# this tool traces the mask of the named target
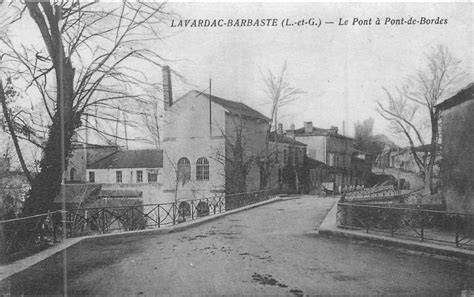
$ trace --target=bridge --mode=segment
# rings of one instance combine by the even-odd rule
[[[383,294],[408,295],[458,295],[474,286],[474,266],[470,263],[398,249],[342,238],[327,238],[318,236],[317,228],[336,201],[334,198],[320,198],[312,196],[300,196],[264,205],[225,216],[182,231],[165,234],[158,234],[147,232],[87,239],[29,268],[0,282],[3,293],[15,295],[63,295],[66,291],[70,295],[152,296],[157,295],[279,295],[296,296],[325,294],[338,295],[378,295]]]

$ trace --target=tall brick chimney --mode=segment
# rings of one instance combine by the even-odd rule
[[[163,74],[163,94],[164,106],[164,110],[168,110],[173,104],[172,87],[171,76],[170,67],[168,66],[163,66],[162,70]]]
[[[307,134],[311,134],[313,131],[313,125],[311,121],[307,122],[304,122],[304,133]]]

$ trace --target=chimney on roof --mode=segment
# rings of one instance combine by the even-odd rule
[[[304,122],[304,132],[305,134],[309,134],[313,132],[313,125],[312,121],[308,121],[310,122]]]
[[[162,70],[163,74],[163,94],[164,106],[164,110],[168,110],[173,104],[172,87],[171,76],[170,67],[168,66],[163,66]]]
[[[282,123],[278,123],[278,127],[277,134],[283,135],[283,125]]]
[[[330,130],[330,132],[334,134],[338,134],[338,127],[336,126],[331,126],[329,130]]]

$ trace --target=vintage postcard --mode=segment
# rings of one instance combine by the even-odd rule
[[[345,296],[349,295],[474,296],[474,151],[473,2],[394,3],[246,2],[46,1],[0,2],[0,286],[2,295],[219,296],[224,295]]]

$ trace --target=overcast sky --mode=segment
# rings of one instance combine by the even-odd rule
[[[331,21],[336,22],[316,28],[307,26],[286,28],[278,27],[203,28],[168,28],[173,37],[166,40],[163,49],[168,57],[182,60],[170,63],[171,67],[185,76],[191,82],[201,89],[207,88],[209,76],[212,76],[212,94],[234,100],[239,100],[268,114],[268,105],[261,104],[265,99],[263,77],[268,68],[277,73],[286,60],[288,64],[288,80],[292,85],[305,91],[300,100],[284,109],[285,117],[281,119],[287,129],[292,122],[299,128],[303,121],[313,121],[314,125],[325,128],[336,124],[342,132],[342,122],[346,121],[346,133],[351,136],[356,121],[374,117],[377,132],[386,133],[386,123],[375,111],[376,101],[384,97],[382,87],[391,88],[398,85],[418,68],[426,64],[424,54],[437,44],[445,44],[455,56],[462,60],[466,71],[472,75],[473,7],[472,3],[366,3],[362,4],[344,3],[333,4],[319,3],[214,3],[210,4],[184,3],[173,3],[171,7],[179,14],[181,19],[186,19],[289,18],[293,20],[319,18],[324,22]],[[447,24],[383,26],[386,17],[395,18],[436,18],[447,19]],[[372,19],[372,26],[351,26],[354,17],[361,19]],[[175,95],[179,96],[186,92],[191,86],[175,82]],[[339,18],[348,19],[351,25],[338,27]],[[382,26],[373,25],[378,16],[382,20]]]
[[[344,120],[347,135],[352,136],[354,123],[371,117],[375,118],[375,132],[389,134],[387,122],[376,113],[376,102],[384,97],[383,87],[394,88],[426,63],[425,54],[438,44],[446,45],[455,56],[463,61],[463,66],[467,74],[466,83],[472,81],[473,65],[473,4],[466,3],[298,3],[169,3],[170,9],[176,13],[175,24],[179,20],[210,19],[278,19],[278,27],[185,28],[171,27],[169,23],[161,28],[168,38],[156,43],[155,51],[170,60],[167,64],[186,79],[186,83],[173,76],[174,97],[178,98],[191,89],[206,90],[211,76],[213,95],[242,102],[268,115],[270,106],[263,104],[266,100],[263,78],[269,69],[277,74],[286,60],[288,66],[287,80],[291,85],[304,91],[299,100],[283,109],[281,121],[287,130],[292,122],[299,128],[304,121],[312,121],[314,125],[323,128],[338,126],[341,132]],[[37,28],[28,15],[10,30],[11,37],[34,44],[42,44]],[[424,18],[447,20],[447,24],[415,25],[384,25],[386,17],[394,19]],[[324,23],[319,27],[306,26],[280,27],[280,21],[286,18],[292,21],[314,18]],[[161,68],[150,65],[143,65],[151,81],[162,82]],[[370,25],[352,26],[353,18],[372,20]],[[339,18],[350,21],[348,26],[338,26]],[[374,25],[377,18],[382,21],[382,25]],[[104,3],[105,7],[116,4]],[[133,147],[139,147],[144,144],[137,144]]]

